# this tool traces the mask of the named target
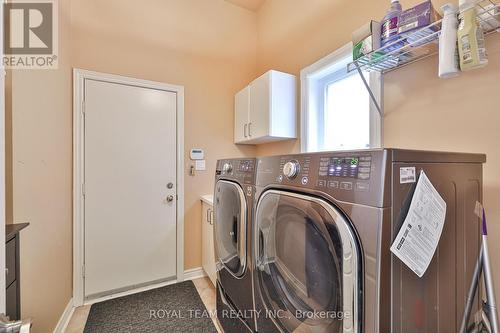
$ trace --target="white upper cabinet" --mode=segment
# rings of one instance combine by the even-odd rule
[[[247,131],[248,133],[249,114],[248,112],[250,100],[250,89],[246,88],[239,92],[235,96],[235,127],[234,132],[235,142],[240,142],[245,141],[248,136]]]
[[[295,76],[289,74],[271,70],[255,80],[242,90],[235,95],[235,127],[234,131],[235,143],[242,144],[258,144],[281,140],[296,139],[296,80]]]

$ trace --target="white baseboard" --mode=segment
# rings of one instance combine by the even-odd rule
[[[66,329],[73,314],[75,308],[73,304],[73,299],[71,298],[68,303],[61,316],[53,332],[56,333],[64,333]]]
[[[193,280],[199,278],[205,277],[207,275],[202,267],[199,267],[190,269],[184,271],[184,279],[185,281],[189,280]]]
[[[146,291],[163,287],[177,283],[177,279],[174,279],[163,282],[157,283],[135,288],[128,290],[100,297],[87,299],[84,301],[84,305],[90,305],[101,302],[130,295]]]
[[[178,280],[174,279],[172,280],[163,282],[129,290],[110,295],[85,300],[84,305],[88,305],[108,300],[125,296],[153,289],[159,288],[179,282]],[[183,277],[184,281],[186,281],[204,277],[206,274],[202,267],[198,267],[184,271],[184,275]]]

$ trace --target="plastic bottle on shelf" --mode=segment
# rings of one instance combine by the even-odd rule
[[[444,78],[456,77],[460,72],[457,39],[458,20],[457,15],[458,11],[458,7],[453,4],[449,3],[442,6],[443,17],[441,33],[439,39],[439,77]]]
[[[477,1],[471,0],[459,0],[459,8],[460,12],[458,17],[459,21],[458,33],[458,47],[460,58],[460,69],[463,71],[479,68],[486,66],[488,62],[484,38],[484,32],[477,20],[477,14],[475,5]]]
[[[393,41],[397,38],[398,34],[398,30],[399,22],[402,11],[402,7],[399,0],[391,0],[391,6],[382,21],[381,26],[382,24],[381,35],[381,45],[383,46]]]

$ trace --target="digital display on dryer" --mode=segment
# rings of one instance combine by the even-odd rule
[[[330,159],[328,167],[328,176],[344,177],[357,178],[358,172],[359,161],[359,157],[355,157],[337,158],[336,157]]]
[[[365,180],[369,180],[371,171],[371,156],[365,155],[367,156],[359,156],[337,157],[325,156],[320,158],[319,175],[321,177],[331,177],[354,178]]]

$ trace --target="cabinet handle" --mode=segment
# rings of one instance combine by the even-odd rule
[[[251,133],[251,127],[252,123],[250,122],[248,125],[248,136],[251,137],[252,136]]]
[[[209,222],[212,226],[214,223],[214,211],[212,210],[210,210],[210,220]]]
[[[247,138],[248,137],[247,134],[247,128],[248,124],[245,124],[244,127],[244,137]]]
[[[207,223],[211,224],[210,223],[210,209],[207,209],[206,218],[207,219]]]

